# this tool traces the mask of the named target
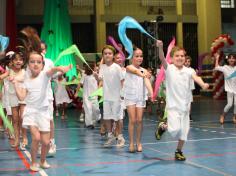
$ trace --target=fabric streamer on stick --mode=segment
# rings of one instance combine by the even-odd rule
[[[1,119],[2,119],[4,124],[9,130],[11,134],[14,134],[14,130],[12,125],[10,121],[8,119],[5,114],[1,103],[0,104],[0,113]]]
[[[62,57],[66,55],[73,54],[74,54],[79,57],[82,62],[86,64],[91,71],[93,71],[92,69],[86,61],[83,56],[79,50],[76,45],[73,45],[68,48],[64,50],[59,54],[57,58],[54,62],[55,65],[61,58]]]
[[[82,98],[83,96],[83,88],[80,88],[77,95],[79,95],[77,96]]]
[[[233,72],[233,73],[226,78],[226,80],[236,77],[236,71]]]
[[[2,51],[6,50],[7,46],[8,48],[9,42],[9,38],[7,37],[3,37],[5,36],[0,35],[0,51]]]
[[[155,38],[146,31],[135,19],[129,16],[125,16],[119,23],[118,30],[118,34],[120,39],[126,50],[129,54],[128,58],[126,59],[131,59],[133,54],[133,48],[132,41],[128,38],[126,34],[126,30],[127,28],[138,29],[140,32],[145,34],[152,38],[152,39],[157,40],[156,38]]]
[[[104,97],[103,96],[103,87],[101,87],[99,88],[89,96],[89,99],[91,99],[96,96]]]
[[[125,60],[125,55],[122,50],[118,45],[114,38],[112,36],[108,36],[108,40],[107,38],[109,44],[110,44],[120,53],[122,61],[123,63]]]

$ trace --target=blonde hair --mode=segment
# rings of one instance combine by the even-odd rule
[[[116,52],[116,51],[114,47],[110,45],[105,45],[102,50],[102,54],[103,54],[105,49],[110,49],[113,53],[114,56]]]
[[[170,56],[173,57],[175,52],[180,51],[182,50],[182,52],[183,50],[185,55],[186,53],[186,52],[184,48],[182,47],[176,46],[174,47],[173,47],[170,53]]]

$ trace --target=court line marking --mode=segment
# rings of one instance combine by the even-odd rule
[[[210,171],[221,175],[228,176],[234,176],[229,174],[228,174],[224,172],[211,168],[200,164],[198,164],[194,162],[186,160],[184,163],[187,163],[194,166],[198,167],[203,168]],[[163,154],[170,156],[174,157],[169,153],[163,152],[156,149],[154,149],[150,147],[144,147],[146,148],[153,151]]]

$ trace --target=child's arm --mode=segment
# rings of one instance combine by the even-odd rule
[[[152,101],[153,94],[153,90],[150,80],[148,78],[144,78],[145,85],[148,91],[149,95],[151,98]]]
[[[14,89],[15,87],[16,94],[19,100],[22,101],[24,100],[27,94],[27,90],[25,88],[21,87],[20,88],[20,83],[18,81],[14,80],[12,82],[14,85]]]
[[[71,69],[72,67],[71,63],[70,65],[66,66],[62,66],[54,67],[50,69],[46,72],[49,77],[53,76],[53,74],[57,73],[55,72],[60,72],[65,73]]]
[[[0,75],[0,80],[2,80],[9,76],[9,71],[7,70],[6,72]]]
[[[163,46],[163,42],[161,40],[157,40],[156,43],[156,45],[159,49],[159,57],[161,61],[164,68],[166,69],[167,67],[167,63],[164,55]]]
[[[193,75],[192,73],[192,77],[195,82],[200,86],[201,86],[201,88],[205,90],[209,88],[209,84],[205,83],[202,79],[202,78],[198,76],[194,73]]]
[[[137,76],[144,77],[145,77],[144,71],[143,73],[140,69],[138,69],[132,65],[128,65],[127,67],[126,65],[126,71],[137,75]]]
[[[219,63],[220,54],[217,52],[214,54],[215,62],[215,68],[219,66],[220,66]]]
[[[76,98],[78,97],[78,93],[82,85],[83,84],[79,83],[76,89],[76,91],[74,95]]]

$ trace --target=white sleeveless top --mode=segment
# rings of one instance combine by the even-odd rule
[[[126,72],[124,84],[124,99],[136,101],[143,101],[147,100],[147,90],[145,86],[144,80],[145,79],[132,73]],[[143,68],[139,68],[142,70],[143,70]]]

